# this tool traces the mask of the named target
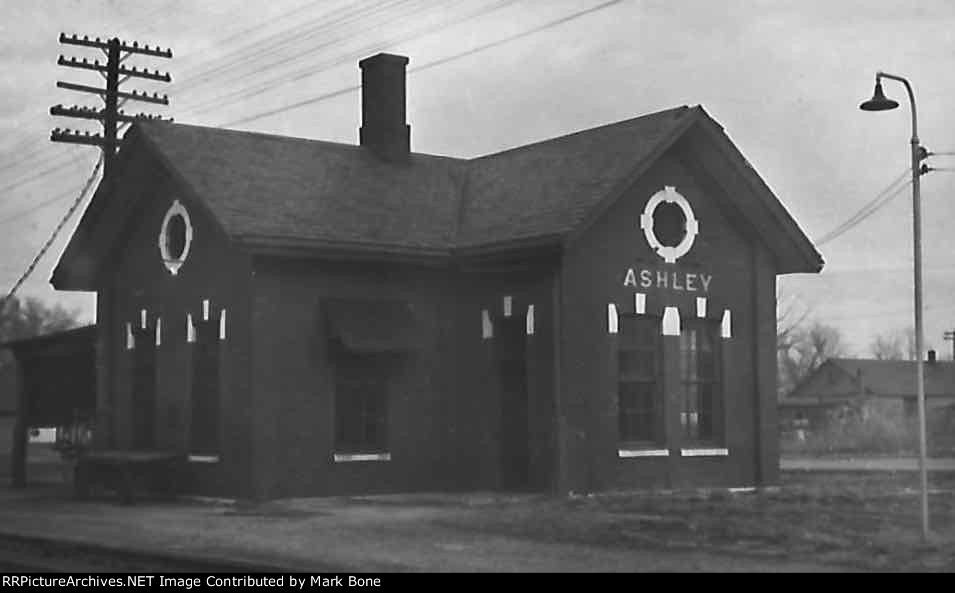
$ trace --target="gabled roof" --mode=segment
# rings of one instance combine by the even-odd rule
[[[841,399],[859,394],[859,377],[861,377],[865,395],[879,397],[916,397],[916,361],[830,358],[786,397],[782,402],[798,402],[804,400],[816,400]],[[924,387],[926,396],[945,397],[955,397],[955,362],[951,361],[924,362]]]
[[[560,244],[585,225],[594,212],[616,199],[618,193],[693,127],[722,130],[702,109],[683,106],[470,160],[413,153],[406,162],[386,162],[360,146],[188,125],[153,122],[136,123],[126,136],[120,158],[146,150],[205,206],[232,241],[244,247],[317,251],[330,248],[444,257],[459,251],[473,253],[513,244],[536,243]],[[754,217],[762,217],[763,239],[775,256],[781,273],[819,271],[823,262],[817,251],[761,180],[752,190],[756,206],[743,209]],[[52,283],[58,288],[91,290],[92,279],[61,273],[84,258],[80,237],[92,237],[109,198],[102,184],[56,269]],[[701,136],[735,159],[740,172],[756,176],[722,133]]]
[[[688,125],[695,110],[685,106],[583,131],[471,160],[468,193],[462,212],[462,222],[457,239],[458,245],[463,247],[572,232],[603,199],[638,167],[660,153],[660,149],[676,139],[677,132]]]
[[[142,135],[216,215],[228,235],[250,242],[308,241],[394,245],[432,249],[451,249],[464,169],[461,161],[447,158],[414,153],[406,164],[385,162],[359,146],[262,134],[176,124],[142,125]]]

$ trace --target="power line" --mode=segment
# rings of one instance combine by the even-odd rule
[[[873,199],[865,205],[858,211],[832,230],[820,240],[824,240],[829,237],[839,233],[845,229],[850,227],[881,206],[886,197],[905,184],[906,180],[904,178],[905,174],[903,172],[903,178],[897,179],[888,186]]]
[[[349,6],[324,13],[321,17],[293,27],[283,29],[260,41],[226,54],[222,59],[241,54],[251,54],[242,62],[243,66],[263,54],[275,53],[276,47],[289,44],[289,39],[296,43],[300,42],[296,35],[290,33],[307,28],[305,32],[310,36],[331,28],[338,23],[356,19],[369,11],[385,6],[392,7],[405,2],[407,0],[384,0],[377,3],[372,2],[364,7]],[[44,155],[45,143],[41,143],[28,153],[20,156],[13,162],[6,163],[2,169],[8,169]],[[313,7],[313,4],[306,4],[290,10],[270,20],[276,22]],[[233,33],[217,43],[225,43],[250,32],[260,30],[263,25],[258,26]],[[46,173],[51,172],[49,168],[25,180],[20,180],[3,189],[12,189],[32,181]],[[198,81],[200,84],[219,77],[216,71],[224,69],[215,67],[201,72],[211,75]],[[195,85],[196,77],[187,78],[185,85],[181,83],[172,85],[177,90],[183,90]],[[14,150],[31,145],[30,139],[17,144]],[[345,14],[336,20],[327,23],[327,16]],[[317,48],[308,48],[299,52],[298,57],[309,52]],[[258,68],[245,76],[250,76],[264,69]],[[35,165],[42,165],[43,161],[38,159],[32,168],[36,170]],[[380,25],[374,24],[366,29],[373,29]],[[324,47],[328,42],[316,47]],[[240,89],[239,94],[246,92]],[[312,68],[313,73],[319,72]],[[278,39],[278,44],[272,42]]]
[[[48,147],[45,141],[32,139],[31,142],[37,142],[33,149],[19,154],[1,165],[0,166],[0,171],[4,171],[15,167],[29,160],[40,153],[44,152]],[[14,152],[12,149],[10,152]]]
[[[247,99],[272,91],[278,86],[303,80],[327,71],[336,66],[351,62],[357,57],[363,57],[375,50],[420,38],[435,32],[483,16],[513,3],[519,0],[502,0],[489,6],[469,12],[452,21],[419,28],[408,33],[361,47],[344,55],[332,58],[319,65],[311,64],[306,67],[270,78],[252,87],[237,89],[198,103],[190,108],[187,104],[188,112],[201,113],[219,108],[224,104],[228,104]],[[267,68],[259,68],[248,73],[249,77],[268,70]]]
[[[342,12],[346,12],[346,8],[340,8],[323,13],[317,17],[274,32],[259,40],[228,51],[211,60],[200,63],[183,71],[183,76],[174,86],[179,90],[205,82],[205,78],[199,81],[199,77],[213,76],[230,66],[236,61],[230,58],[245,59],[242,63],[246,64],[257,57],[262,50],[297,42],[298,34],[316,32],[335,23],[336,21],[327,22],[329,18]],[[261,32],[272,23],[281,21],[303,9],[313,7],[314,3],[306,6],[301,6],[281,14],[265,23],[258,23],[253,26],[231,34],[227,37],[216,41],[215,46],[230,43],[233,39]],[[396,0],[378,0],[379,6]],[[354,7],[354,2],[348,7],[354,11],[366,9]],[[187,60],[196,54],[186,55]],[[398,0],[403,3],[409,0]],[[374,1],[367,6],[372,7]]]
[[[460,53],[409,69],[409,72],[415,72],[430,68],[481,52],[543,31],[551,29],[582,17],[608,8],[624,0],[611,0],[584,10],[574,13],[521,33],[517,34],[464,51]]]
[[[90,176],[85,183],[83,188],[66,213],[61,219],[57,225],[49,238],[20,277],[0,303],[1,310],[8,300],[14,296],[16,292],[34,271],[38,263],[47,252],[65,225],[84,200],[104,164],[104,154],[101,154]]]
[[[623,0],[612,0],[566,16],[518,34],[477,47],[409,70],[411,72],[423,70],[477,53],[554,27],[620,3]],[[244,123],[319,102],[357,90],[359,86],[352,86],[299,102],[238,119],[222,125],[232,125]],[[446,23],[439,27],[432,27],[422,32],[416,31],[414,35],[391,40],[388,45],[402,42],[429,34],[435,30],[452,26],[483,15],[513,3],[519,0],[505,0],[469,13],[450,23]],[[45,175],[55,171],[57,167],[52,167],[43,170],[28,178],[19,180],[0,189],[0,191],[12,189],[39,179]],[[295,73],[296,77],[286,80],[290,82],[320,72],[321,69],[310,68],[307,73]],[[260,94],[261,90],[255,89],[252,93],[235,98],[237,100]],[[361,55],[378,47],[372,46],[361,50]],[[347,60],[342,59],[334,61],[334,66]]]
[[[69,191],[57,195],[57,196],[41,202],[27,209],[15,213],[5,218],[0,219],[0,225],[6,224],[22,218],[51,205],[61,201],[73,193]]]
[[[908,173],[907,167],[884,189],[854,214],[831,230],[815,241],[817,247],[829,242],[852,228],[881,208],[892,199],[897,191],[907,186],[907,183],[903,181]],[[901,186],[898,184],[902,182]]]
[[[221,74],[263,59],[287,47],[293,46],[336,26],[359,20],[368,21],[364,18],[371,13],[402,4],[407,4],[409,0],[388,0],[357,9],[352,8],[350,13],[343,8],[323,14],[321,18],[317,18],[277,32],[261,40],[223,55],[210,65],[223,61],[223,65],[210,67],[190,75],[173,87],[178,91],[200,87],[216,79]],[[298,58],[311,53],[312,48],[305,48],[284,61]],[[268,64],[256,71],[266,70],[273,66],[285,62]],[[335,42],[327,42],[317,47],[322,47]],[[235,80],[235,75],[228,80]]]
[[[256,81],[257,85],[241,87],[218,95],[212,98],[198,101],[190,106],[187,102],[185,106],[189,111],[200,113],[219,106],[224,101],[228,99],[233,102],[261,94],[273,90],[276,86],[314,76],[329,69],[333,66],[348,61],[340,58],[321,64],[316,64],[314,59],[319,49],[333,47],[350,37],[357,37],[358,33],[382,28],[386,24],[397,22],[422,11],[434,8],[429,6],[420,6],[384,22],[371,21],[370,25],[362,27],[350,35],[344,32],[340,35],[334,36],[316,46],[306,47],[290,55],[260,66],[236,76],[232,76],[226,79],[226,83],[236,80],[247,79]],[[276,67],[299,60],[304,57],[310,58],[310,63],[303,68],[274,76],[262,82],[257,75],[261,73],[276,73]],[[310,33],[321,33],[324,27],[319,27]],[[306,34],[303,40],[315,35]],[[220,70],[229,71],[230,66]],[[363,19],[367,24],[370,19]]]
[[[584,10],[574,13],[523,32],[492,42],[415,67],[408,69],[408,73],[417,72],[459,59],[544,31],[607,8],[624,0],[611,0]],[[276,114],[310,105],[360,89],[360,85],[354,85],[278,108],[272,109],[224,123],[219,125],[228,126],[246,123]]]
[[[852,313],[844,315],[818,315],[827,322],[836,321],[844,321],[870,319],[877,317],[881,318],[889,316],[908,314],[912,314],[912,308],[899,308],[875,310],[864,313]],[[953,306],[949,304],[924,306],[923,311],[936,311],[948,309]]]
[[[9,152],[15,152],[32,144],[34,148],[25,154],[21,154],[12,161],[5,163],[0,169],[3,170],[12,168],[30,161],[37,157],[43,157],[47,146],[46,142],[25,139],[10,147]],[[313,7],[313,4],[307,4],[291,10],[284,13],[278,17],[271,19],[276,22],[286,17],[299,12],[304,9]],[[231,39],[254,30],[260,29],[263,25],[258,26],[234,33],[217,43],[225,43]],[[12,189],[34,180],[45,173],[39,173],[21,183],[18,181],[5,188],[0,188],[0,192],[4,189]],[[253,53],[262,43],[261,41],[244,48],[240,48],[238,52],[252,51]],[[288,33],[292,29],[284,29],[266,39],[271,39],[277,37],[289,37],[281,34]],[[36,166],[44,164],[43,160],[37,159],[37,162],[33,163],[30,169],[36,170]],[[183,85],[172,85],[179,90],[183,90]],[[316,19],[304,24],[309,25],[318,22]],[[329,27],[335,23],[325,23],[324,27]],[[341,11],[343,9],[339,9],[326,14],[330,14]],[[302,25],[298,25],[293,29],[298,30]],[[321,27],[312,30],[321,32]],[[215,72],[214,68],[207,72]],[[379,5],[387,3],[385,2],[379,2]],[[227,55],[233,55],[237,52],[233,52]],[[388,0],[393,4],[395,0]],[[216,78],[215,74],[209,78]],[[159,12],[163,9],[160,9],[153,12]],[[50,172],[48,168],[45,172]],[[175,4],[175,1],[169,4]],[[145,17],[140,20],[146,20]],[[253,54],[253,57],[259,54]],[[185,87],[189,87],[188,83]]]
[[[902,193],[908,186],[912,182],[905,182],[883,198],[878,204],[849,224],[838,230],[831,233],[817,242],[817,246],[821,246],[841,236],[887,205],[890,201]]]
[[[49,175],[63,170],[62,166],[68,163],[67,159],[56,159],[53,166],[52,166],[37,172],[32,175],[7,184],[1,187],[0,188],[0,193],[21,187],[42,179]]]

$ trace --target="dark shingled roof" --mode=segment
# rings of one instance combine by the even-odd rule
[[[229,235],[249,241],[347,243],[441,250],[568,232],[663,140],[669,137],[689,108],[681,107],[471,160],[412,154],[408,163],[389,163],[358,146],[197,126],[152,122],[140,124],[141,133],[216,215]]]
[[[867,393],[884,396],[916,396],[916,361],[857,359],[835,358],[828,360],[854,378],[861,372]],[[944,395],[955,396],[955,361],[937,361],[933,363],[924,362],[924,387],[926,395]]]
[[[786,405],[793,405],[823,403],[827,401],[841,401],[858,395],[860,372],[866,395],[880,397],[916,397],[916,361],[830,358],[779,403]],[[924,389],[927,397],[955,397],[955,361],[937,361],[933,363],[924,362]],[[828,373],[836,373],[832,380],[812,380]]]
[[[156,147],[174,169],[217,216],[227,233],[234,237],[254,239],[357,243],[445,249],[452,247],[463,172],[462,164],[454,159],[414,154],[407,164],[392,164],[379,159],[359,146],[169,123],[141,125],[144,136]]]
[[[365,252],[444,256],[458,250],[474,252],[530,243],[555,244],[585,226],[586,220],[615,197],[617,192],[695,124],[715,134],[703,134],[731,153],[728,161],[748,176],[757,178],[720,128],[701,107],[683,106],[470,160],[413,153],[405,162],[388,162],[361,146],[163,122],[136,122],[124,140],[119,162],[145,148],[169,169],[213,215],[230,238],[247,247],[285,250],[356,249]],[[764,237],[780,261],[783,272],[816,272],[823,260],[765,184],[754,185],[753,217],[760,211]],[[81,271],[89,239],[96,236],[101,212],[110,207],[106,194],[98,192],[53,275],[56,288],[89,286],[88,273]]]
[[[467,200],[457,243],[463,246],[570,232],[624,179],[649,157],[662,142],[671,139],[690,111],[688,107],[680,107],[487,156],[472,161]]]

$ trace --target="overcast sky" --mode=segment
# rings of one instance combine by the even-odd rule
[[[57,43],[60,31],[172,47],[174,60],[132,57],[127,64],[170,70],[173,85],[134,80],[123,87],[169,93],[170,108],[128,104],[126,111],[150,110],[190,123],[231,127],[355,143],[359,124],[358,92],[333,93],[359,83],[358,58],[384,51],[408,55],[411,70],[475,48],[489,48],[409,74],[409,118],[415,151],[462,156],[478,155],[683,104],[700,104],[718,121],[812,239],[821,237],[848,218],[907,170],[911,126],[903,87],[887,80],[884,91],[901,102],[903,109],[885,113],[860,112],[857,103],[871,95],[876,69],[907,76],[914,84],[922,143],[935,152],[955,152],[955,2],[868,0],[864,1],[544,0],[369,1],[103,0],[0,0],[0,251],[0,283],[5,294],[42,245],[92,170],[96,149],[48,142],[51,127],[97,128],[48,115],[53,103],[97,105],[92,97],[55,88],[56,80],[99,85],[97,74],[55,66],[59,53],[102,59],[102,54]],[[822,274],[781,277],[780,294],[811,310],[811,317],[841,328],[854,355],[865,355],[875,333],[912,326],[912,247],[911,192],[907,190],[852,230],[820,247],[827,264]],[[923,176],[926,336],[928,345],[948,350],[941,333],[955,326],[955,172],[939,171]],[[93,296],[56,293],[48,286],[49,275],[74,225],[69,225],[21,292],[81,309],[85,319],[93,320]],[[936,156],[929,163],[955,169],[955,156]],[[593,8],[597,9],[549,28],[545,25]]]

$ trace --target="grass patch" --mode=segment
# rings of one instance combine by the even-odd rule
[[[955,478],[932,486],[941,491],[931,497],[932,521],[939,541],[926,546],[919,541],[919,509],[913,476],[846,476],[835,479],[804,474],[786,476],[783,488],[772,492],[729,494],[725,491],[665,493],[613,493],[569,499],[554,499],[503,506],[494,513],[476,513],[444,520],[455,528],[527,538],[538,541],[582,544],[620,548],[693,549],[740,555],[800,559],[862,569],[918,571],[955,570]]]

